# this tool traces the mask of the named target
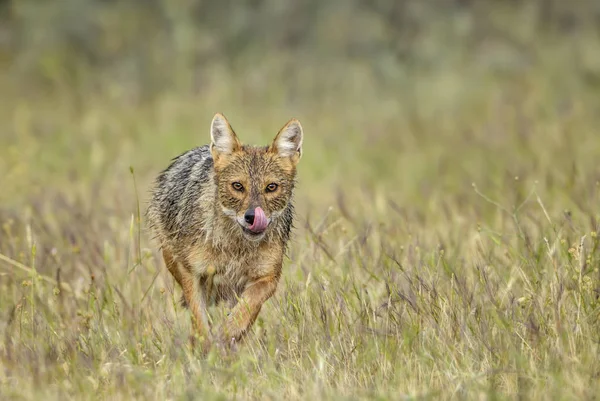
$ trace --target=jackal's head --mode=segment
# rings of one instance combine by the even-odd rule
[[[211,126],[211,152],[214,162],[218,202],[223,213],[235,221],[246,238],[256,241],[262,240],[265,234],[284,213],[290,204],[296,175],[296,166],[301,157],[303,132],[299,121],[295,119],[291,120],[278,132],[270,146],[256,147],[241,144],[231,126],[223,114],[215,114]]]

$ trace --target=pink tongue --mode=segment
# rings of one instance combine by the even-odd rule
[[[259,207],[255,207],[255,214],[253,223],[249,228],[252,232],[258,233],[262,232],[267,228],[268,222],[263,210]]]

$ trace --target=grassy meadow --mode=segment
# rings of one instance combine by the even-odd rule
[[[197,24],[192,20],[194,1],[160,2],[170,30],[162,32],[152,7],[140,9],[136,2],[61,1],[62,7],[5,1],[0,26],[0,400],[288,400],[487,399],[566,400],[599,399],[600,375],[600,37],[590,8],[582,0],[564,20],[538,11],[551,1],[477,3],[492,5],[438,10],[414,1],[398,21],[390,11],[348,6],[336,1],[313,12],[269,4],[270,15],[235,6]],[[224,112],[243,142],[266,145],[291,116],[302,121],[305,137],[296,193],[296,226],[277,294],[267,302],[244,345],[225,355],[215,350],[205,356],[190,346],[189,312],[178,305],[180,294],[145,226],[144,211],[153,177],[181,152],[209,141],[209,123],[215,112]],[[395,25],[413,22],[415,31],[394,30]]]

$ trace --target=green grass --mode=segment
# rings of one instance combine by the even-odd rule
[[[92,70],[73,80],[52,75],[50,85],[31,91],[32,83],[11,70],[3,82],[0,112],[0,399],[110,399],[171,400],[190,399],[594,399],[600,392],[600,167],[598,60],[600,40],[585,31],[571,37],[537,36],[525,30],[514,34],[530,46],[524,55],[493,43],[474,54],[466,50],[460,37],[446,37],[436,31],[423,40],[423,55],[438,55],[424,68],[367,60],[328,59],[284,53],[227,68],[209,68],[201,91],[170,87],[145,102],[117,84],[91,85],[105,80]],[[172,282],[137,210],[145,207],[150,181],[177,153],[207,142],[210,119],[216,111],[224,112],[244,142],[267,143],[289,117],[298,117],[305,128],[304,156],[299,166],[296,228],[278,292],[264,307],[245,345],[229,355],[213,352],[205,357],[189,347],[190,317],[178,304],[180,291]]]

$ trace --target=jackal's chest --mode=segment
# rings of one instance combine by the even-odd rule
[[[206,254],[194,259],[191,263],[192,270],[194,275],[198,281],[209,304],[216,304],[223,300],[228,301],[233,301],[241,295],[249,281],[252,269],[252,260],[246,260],[218,255],[214,255]]]
[[[232,302],[241,295],[249,281],[248,268],[242,261],[230,261],[227,263],[210,267],[205,273],[202,281],[205,293],[209,304],[217,304],[223,300]]]

